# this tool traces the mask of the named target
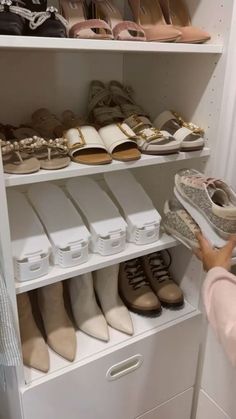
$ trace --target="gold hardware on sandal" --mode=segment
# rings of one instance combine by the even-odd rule
[[[181,127],[187,128],[189,129],[195,134],[203,135],[205,132],[202,128],[198,126],[191,122],[187,122],[176,112],[175,111],[171,111],[173,115],[174,115],[178,122]]]

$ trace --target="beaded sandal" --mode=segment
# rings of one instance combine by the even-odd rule
[[[64,38],[67,37],[67,33],[68,23],[55,7],[51,6],[44,11],[32,13],[32,17],[31,21],[29,25],[30,33],[31,36],[52,37]]]
[[[38,159],[34,157],[29,157],[31,158],[26,157],[25,152],[31,153],[37,146],[37,140],[32,138],[28,138],[18,141],[14,141],[12,142],[8,141],[0,140],[1,151],[3,156],[3,168],[5,173],[14,174],[28,174],[36,172],[40,170],[40,163]],[[7,155],[11,155],[11,161],[4,161]],[[22,151],[26,158],[23,160]]]
[[[14,137],[21,140],[30,136],[37,142],[36,146],[33,151],[35,156],[40,161],[40,165],[41,169],[50,170],[54,170],[61,169],[67,167],[70,163],[70,159],[67,155],[68,151],[67,142],[65,138],[59,138],[46,140],[38,135],[38,133],[31,128],[26,126],[23,126],[14,130],[13,131]]]
[[[25,31],[27,21],[31,21],[32,17],[31,11],[25,8],[18,6],[18,2],[10,0],[0,0],[0,35],[23,35]],[[23,3],[20,0],[19,3]]]

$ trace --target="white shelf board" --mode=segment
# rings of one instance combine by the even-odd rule
[[[221,54],[223,51],[223,45],[219,44],[213,44],[209,43],[205,44],[190,44],[172,43],[125,41],[73,39],[65,38],[35,37],[0,35],[0,48],[11,49],[41,50],[70,51],[97,51],[120,52],[137,52],[141,53],[150,52],[185,53],[212,53]]]
[[[155,165],[180,161],[206,157],[210,156],[210,149],[206,147],[202,150],[193,152],[182,152],[170,155],[163,156],[147,155],[142,155],[140,160],[126,163],[114,161],[110,164],[104,165],[94,165],[92,166],[80,164],[72,162],[67,168],[59,170],[41,170],[38,172],[32,174],[20,175],[15,175],[5,174],[5,183],[6,187],[29,184],[40,182],[56,180],[101,173],[130,169]]]
[[[136,245],[132,243],[127,243],[125,250],[112,256],[102,256],[98,254],[90,254],[88,262],[69,268],[63,268],[56,266],[51,267],[49,273],[42,277],[33,280],[15,283],[16,291],[17,294],[22,293],[44,286],[89,272],[90,272],[115,264],[146,254],[172,247],[177,246],[178,242],[170,236],[166,234],[162,234],[161,238],[156,242],[146,245]]]
[[[26,384],[25,390],[30,386],[40,384],[77,368],[123,347],[131,344],[150,335],[186,320],[191,317],[199,315],[199,311],[192,306],[186,300],[183,308],[176,310],[163,309],[161,315],[157,317],[146,317],[132,313],[131,313],[135,334],[131,337],[127,335],[109,327],[109,332],[110,338],[109,342],[104,342],[89,336],[80,331],[76,331],[77,339],[77,354],[74,362],[71,363],[58,355],[49,348],[50,360],[50,371],[46,374],[31,368],[24,367],[25,373],[25,379],[28,386]]]

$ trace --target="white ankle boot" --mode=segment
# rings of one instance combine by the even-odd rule
[[[97,303],[94,291],[92,273],[88,273],[69,280],[69,289],[72,309],[75,320],[78,328],[89,335],[101,340],[108,341],[109,339],[109,333],[107,323]]]
[[[19,319],[20,332],[21,338],[22,352],[24,365],[37,369],[43,372],[48,372],[49,368],[49,355],[48,348],[40,331],[37,326],[33,316],[31,305],[28,293],[24,293],[17,296],[17,300]]]
[[[101,269],[95,272],[94,273],[94,287],[102,308],[104,314],[107,321],[110,326],[120,331],[131,335],[134,333],[132,321],[130,314],[128,310],[124,305],[118,294],[118,277],[119,265],[114,265],[109,267]]]
[[[42,317],[47,338],[48,345],[56,352],[64,358],[72,362],[75,359],[77,342],[75,330],[69,318],[64,306],[63,289],[63,284],[60,282],[37,289],[37,293],[39,306]]]

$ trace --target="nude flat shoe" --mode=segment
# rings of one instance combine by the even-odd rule
[[[181,32],[171,24],[167,24],[163,15],[163,13],[158,0],[128,0],[133,13],[135,22],[144,30],[146,37],[147,41],[153,41],[170,42],[175,41],[180,38]]]
[[[203,43],[207,41],[211,38],[210,34],[203,30],[197,27],[192,26],[191,21],[187,7],[184,0],[159,0],[165,19],[167,23],[174,26],[177,30],[181,32],[181,38],[177,40],[177,42],[186,43]]]

